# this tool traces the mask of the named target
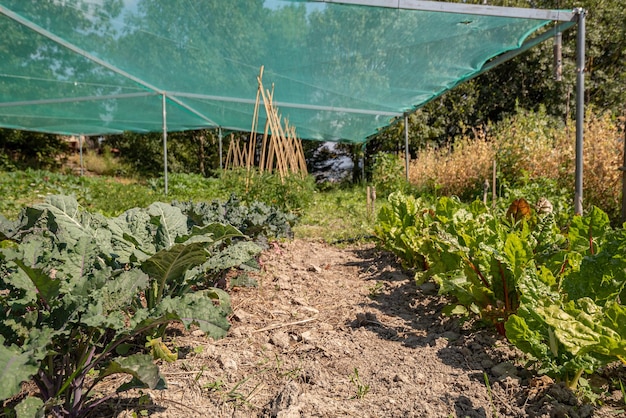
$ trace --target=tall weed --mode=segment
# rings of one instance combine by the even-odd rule
[[[523,187],[547,180],[555,182],[553,188],[570,190],[573,199],[574,186],[576,133],[572,122],[566,126],[558,123],[541,111],[535,112],[521,111],[517,114],[483,130],[475,131],[473,137],[466,136],[452,145],[438,149],[426,148],[410,163],[410,180],[413,186],[422,193],[441,195],[455,195],[465,199],[474,199],[480,195],[481,186],[486,180],[491,184],[493,161],[497,162],[497,196],[503,196],[509,189]],[[607,213],[614,222],[619,217],[621,192],[620,186],[624,144],[624,121],[617,120],[606,114],[600,114],[588,111],[585,120],[583,161],[583,198],[585,208],[597,206]]]
[[[417,158],[410,163],[409,176],[410,183],[421,193],[450,196],[455,195],[466,199],[478,194],[481,189],[485,179],[490,178],[491,169],[495,155],[495,150],[492,144],[487,140],[484,131],[477,131],[477,139],[466,137],[452,145],[441,148],[426,148],[419,153]]]

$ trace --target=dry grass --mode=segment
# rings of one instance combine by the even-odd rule
[[[101,154],[94,150],[86,150],[83,154],[83,166],[87,173],[98,175],[113,176],[128,172],[130,170],[126,167],[112,154],[108,148],[105,148]],[[75,153],[68,156],[68,163],[77,170],[80,168],[80,154]]]
[[[410,164],[410,182],[423,192],[466,197],[475,196],[486,179],[491,181],[493,160],[498,164],[498,181],[513,185],[523,185],[538,179],[554,179],[559,186],[573,190],[575,163],[575,131],[572,124],[570,128],[550,126],[542,115],[526,115],[512,118],[490,129],[488,133],[482,131],[474,133],[475,139],[464,138],[450,147],[423,150]],[[607,115],[599,115],[589,112],[586,117],[585,128],[583,181],[585,205],[596,205],[613,217],[619,214],[622,172],[618,169],[623,165],[624,135],[624,119],[616,120]]]
[[[439,195],[450,195],[465,196],[477,190],[485,180],[491,177],[492,164],[495,154],[495,150],[491,143],[484,138],[482,131],[477,139],[464,138],[453,147],[437,148],[428,148],[424,150],[410,163],[409,172],[409,180],[411,184],[417,186],[418,190],[435,193]]]

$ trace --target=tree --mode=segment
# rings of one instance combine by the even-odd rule
[[[486,73],[455,88],[416,111],[410,118],[410,145],[412,154],[427,143],[440,144],[452,142],[470,128],[483,126],[490,122],[494,122],[521,109],[537,111],[539,106],[543,106],[549,115],[558,117],[566,124],[575,114],[574,98],[576,82],[576,44],[577,29],[573,28],[563,33],[563,81],[555,82],[553,76],[553,42],[547,41]],[[626,103],[626,10],[619,0],[580,0],[580,6],[587,10],[586,53],[586,104],[618,115],[622,113]],[[403,141],[405,124],[401,121],[382,130],[368,143],[368,153],[392,150]],[[531,2],[530,7],[553,9],[569,7],[561,0],[537,0]],[[489,0],[490,5],[529,7],[529,2],[524,0]],[[483,0],[475,0],[466,2],[484,4]]]

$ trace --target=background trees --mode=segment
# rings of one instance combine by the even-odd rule
[[[563,34],[563,81],[557,83],[553,78],[552,42],[548,41],[478,77],[463,84],[409,115],[409,142],[413,155],[428,143],[436,146],[452,143],[463,135],[514,114],[520,109],[535,111],[542,105],[547,117],[566,123],[572,118],[575,86],[575,28]],[[235,4],[202,2],[194,6],[206,23],[202,28],[190,27],[174,19],[175,14],[159,8],[159,3],[151,0],[140,0],[133,19],[141,19],[146,30],[123,32],[107,23],[107,19],[79,20],[86,36],[102,36],[102,48],[107,47],[106,32],[115,32],[117,42],[140,44],[147,55],[159,53],[159,44],[149,40],[151,24],[184,34],[187,44],[179,47],[185,48],[207,38],[227,36],[233,39],[236,46],[228,58],[250,64],[263,61],[263,57],[274,52],[264,50],[262,39],[251,38],[245,28],[251,25],[263,27],[265,36],[272,39],[279,32],[290,32],[289,43],[282,51],[285,55],[281,62],[289,66],[289,51],[307,48],[313,54],[323,54],[319,43],[307,45],[305,40],[314,38],[307,31],[314,31],[316,19],[323,18],[318,9],[309,9],[301,3],[281,8],[269,8],[260,0],[246,4],[254,12],[254,21],[247,20],[250,10],[242,11]],[[564,0],[488,0],[491,5],[570,9],[577,5],[588,10],[587,23],[586,102],[590,107],[616,115],[623,114],[626,101],[626,13],[619,0],[579,0],[575,4]],[[207,174],[219,165],[216,146],[216,133],[211,131],[194,131],[185,133],[170,134],[171,160],[169,164],[171,171],[192,171]],[[106,139],[111,146],[120,150],[120,155],[134,164],[141,173],[158,175],[162,172],[161,135],[128,134]],[[0,150],[6,165],[11,161],[27,161],[32,155],[51,156],[50,141],[43,141],[39,135],[27,133],[13,134],[4,131],[0,136]],[[243,92],[256,89],[255,80],[242,80],[239,74],[227,74],[221,71],[220,55],[208,48],[199,52],[189,65],[197,69],[199,76],[215,81],[216,86],[228,84],[240,85]],[[404,120],[399,120],[382,130],[368,141],[365,151],[366,167],[370,166],[375,153],[401,151],[404,144]],[[375,45],[377,40],[374,31],[368,31],[357,10],[350,16],[324,16],[324,24],[363,25],[363,38]],[[120,1],[111,0],[105,4],[104,16],[116,16],[122,12]],[[343,151],[357,162],[363,147],[339,146],[333,151]],[[74,71],[88,64],[76,61],[65,68],[43,64],[50,71]],[[354,83],[342,76],[340,67],[328,67],[336,75],[334,83]],[[221,23],[224,16],[241,16],[240,23],[228,26]],[[177,77],[176,72],[170,67],[154,69],[164,77]],[[385,65],[385,62],[368,62],[366,57],[348,57],[353,60],[367,62],[368,66]],[[49,47],[43,42],[29,47],[35,50]],[[121,62],[131,62],[136,57],[119,57]],[[398,22],[385,21],[385,27],[392,28]],[[179,80],[181,88],[194,80]],[[311,143],[312,153],[323,143]],[[302,25],[303,19],[311,19],[312,25]],[[368,85],[354,85],[355,89],[366,89]],[[20,58],[9,55],[19,66]],[[176,1],[166,7],[181,7]],[[471,0],[482,5],[483,0]],[[77,16],[67,16],[73,22]],[[386,45],[377,45],[378,49],[384,49]],[[145,147],[141,152],[134,148]]]

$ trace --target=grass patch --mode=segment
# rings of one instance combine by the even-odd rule
[[[82,176],[50,172],[42,170],[27,170],[7,172],[0,171],[0,194],[4,197],[0,202],[0,213],[10,219],[15,219],[23,207],[41,202],[49,195],[61,194],[74,196],[85,209],[109,216],[116,216],[132,207],[146,207],[156,201],[170,202],[174,200],[199,202],[217,199],[226,200],[232,191],[239,195],[246,189],[236,185],[232,173],[226,182],[221,178],[211,178],[190,174],[170,174],[169,179],[169,193],[165,196],[163,178],[145,181],[109,176]],[[368,213],[365,186],[316,191],[306,181],[300,191],[295,183],[288,187],[273,179],[264,178],[265,191],[254,193],[258,200],[270,200],[269,204],[280,207],[276,202],[284,200],[290,202],[291,211],[299,215],[298,224],[293,228],[296,238],[324,240],[332,243],[365,239],[371,236],[375,219],[374,215]],[[252,193],[240,195],[245,203]],[[386,201],[379,198],[376,209]]]
[[[296,238],[311,239],[321,239],[331,243],[346,240],[364,239],[371,236],[375,219],[374,215],[368,215],[366,193],[365,186],[356,186],[352,188],[331,190],[322,192],[314,192],[311,204],[303,214],[298,223],[294,228]]]

